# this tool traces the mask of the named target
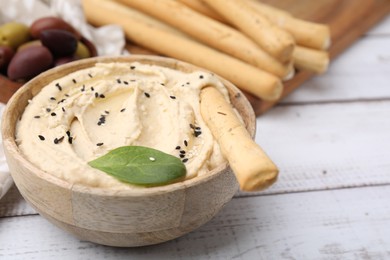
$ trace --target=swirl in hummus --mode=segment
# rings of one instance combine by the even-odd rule
[[[122,182],[103,172],[89,166],[88,162],[97,158],[120,146],[134,145],[150,147],[181,158],[187,169],[186,179],[206,173],[218,165],[226,161],[222,155],[219,147],[201,116],[199,106],[199,94],[203,86],[212,85],[218,88],[228,101],[228,92],[219,79],[210,73],[200,71],[187,73],[160,66],[137,63],[119,63],[98,63],[93,67],[74,72],[47,85],[29,102],[17,127],[16,137],[19,148],[27,159],[41,169],[69,182],[87,186],[117,189],[136,188],[137,186]]]

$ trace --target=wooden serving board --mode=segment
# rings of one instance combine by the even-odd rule
[[[333,59],[356,40],[369,29],[383,18],[390,13],[390,0],[318,0],[314,1],[310,0],[263,0],[263,2],[273,5],[291,12],[294,16],[311,21],[329,24],[331,31],[332,41],[332,45],[329,51],[331,60]],[[298,71],[292,80],[285,82],[285,89],[281,99],[285,97],[307,80],[315,75],[306,71]],[[21,84],[15,83],[11,84],[8,80],[0,75],[0,102],[6,103],[11,96]],[[267,102],[257,99],[250,95],[247,95],[257,115],[264,113],[278,102]],[[131,48],[132,53],[148,53],[144,49],[133,46]]]
[[[310,0],[264,0],[262,1],[286,10],[287,10],[297,17],[310,21],[328,24],[330,27],[332,42],[331,48],[329,49],[331,61],[349,46],[353,44],[356,40],[373,26],[390,13],[390,0],[318,0],[314,1]],[[306,71],[298,71],[292,80],[286,81],[283,94],[281,100],[297,88],[304,82],[315,75]],[[248,97],[252,104],[257,115],[263,113],[275,105],[279,101],[273,102],[264,102],[248,95]]]

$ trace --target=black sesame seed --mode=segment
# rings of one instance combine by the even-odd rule
[[[184,158],[185,156],[185,154],[179,154],[180,159],[181,158]]]
[[[129,84],[128,81],[123,81],[124,84],[127,85]]]
[[[107,110],[103,111],[108,115],[110,112]]]
[[[78,82],[74,79],[72,79],[73,83],[77,83]]]
[[[70,136],[68,139],[69,144],[72,144],[73,140],[73,137]]]
[[[121,80],[120,79],[115,80],[118,81],[116,82],[120,84],[121,82]]]
[[[105,98],[105,95],[104,94],[100,94],[99,97],[101,98]]]
[[[69,94],[65,94],[66,98],[67,97],[71,96]]]
[[[186,152],[187,151],[181,150],[180,149],[180,154],[185,154]]]
[[[89,72],[88,75],[90,78],[94,78],[93,77]]]
[[[188,142],[189,141],[185,140],[184,141],[185,146],[188,146]]]
[[[146,92],[143,94],[148,98],[150,98],[150,94]]]
[[[199,127],[195,127],[195,130],[201,130],[201,128]]]
[[[134,66],[130,66],[130,69],[133,70],[137,67]]]
[[[50,97],[50,100],[56,100],[56,98],[54,97]]]
[[[176,99],[176,97],[174,96],[170,96],[171,99]]]
[[[227,116],[226,115],[226,113],[220,112],[219,111],[216,113],[223,115]]]
[[[90,88],[92,92],[93,90],[94,92],[94,87],[93,86]]]
[[[188,160],[188,158],[186,158],[181,161],[184,163],[186,163]]]
[[[37,115],[38,116],[34,116],[34,118],[39,119],[41,117]]]
[[[95,145],[100,146],[101,146],[105,143],[98,143]]]
[[[65,108],[63,107],[61,108],[63,112],[65,112]]]
[[[195,137],[197,137],[203,133],[200,131],[195,131],[194,134]]]
[[[189,123],[190,128],[194,129],[196,127],[194,125],[190,123],[190,125]]]
[[[124,112],[126,109],[127,108],[122,108],[120,111],[120,112]]]
[[[179,150],[182,148],[180,146],[175,146],[177,147],[174,149]]]
[[[54,144],[58,144],[62,142],[64,140],[64,136],[63,136],[59,138],[55,138],[54,140]]]
[[[160,85],[165,86],[165,84],[164,83],[160,83]]]
[[[56,83],[56,87],[60,90],[58,91],[62,91],[62,88],[59,83]]]
[[[61,99],[61,100],[56,103],[58,104],[62,103],[67,99]]]
[[[51,116],[56,116],[56,114],[57,113],[53,112],[52,111]]]
[[[81,92],[84,92],[85,90],[85,85],[83,85],[81,89]]]
[[[95,92],[95,98],[98,98],[99,96],[98,92]]]
[[[46,108],[46,110],[47,112],[51,112],[51,109],[50,108]]]
[[[190,82],[186,82],[187,85],[190,85]]]
[[[199,78],[202,79],[205,77],[202,75],[200,75]]]
[[[68,131],[70,130],[66,131],[66,134],[69,138],[70,136],[70,131]]]
[[[41,135],[38,135],[39,139],[43,141],[45,140],[45,137]]]
[[[99,126],[105,123],[106,121],[106,116],[105,115],[101,115],[98,121],[97,125],[99,125]]]

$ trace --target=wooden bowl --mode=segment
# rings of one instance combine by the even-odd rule
[[[77,70],[92,66],[97,62],[106,62],[121,61],[128,62],[137,61],[143,63],[160,65],[182,71],[205,70],[177,60],[153,56],[132,55],[117,57],[97,57],[73,62],[50,70],[41,74],[27,83],[11,98],[3,115],[2,132],[5,152],[11,174],[20,192],[36,211],[56,225],[82,239],[105,245],[125,247],[140,246],[159,243],[179,237],[197,228],[211,219],[231,199],[238,189],[238,184],[228,164],[221,165],[207,174],[181,182],[164,186],[133,190],[124,190],[116,191],[107,189],[87,187],[69,183],[36,167],[23,156],[15,142],[15,127],[29,100],[40,91],[43,86],[56,79]],[[221,79],[228,89],[232,103],[242,116],[249,132],[253,137],[255,132],[255,116],[251,106],[243,94],[228,81]]]

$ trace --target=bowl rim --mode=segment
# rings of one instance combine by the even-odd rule
[[[6,131],[5,127],[9,121],[16,106],[23,93],[30,92],[33,96],[32,89],[43,78],[64,71],[71,70],[76,63],[84,68],[90,67],[97,63],[122,62],[126,62],[155,63],[160,66],[166,66],[168,63],[170,68],[176,69],[180,67],[188,68],[192,71],[202,71],[212,73],[208,70],[186,62],[172,58],[152,55],[132,55],[110,56],[99,56],[75,61],[47,70],[24,84],[11,98],[6,105],[3,115],[1,125],[1,133],[3,137],[3,147],[13,154],[15,160],[29,169],[31,173],[42,179],[60,187],[71,190],[73,192],[87,193],[95,195],[110,196],[131,196],[135,197],[148,195],[152,196],[185,189],[201,184],[220,175],[227,171],[231,171],[228,162],[220,165],[212,170],[208,173],[185,180],[165,185],[137,189],[113,189],[87,186],[80,184],[71,183],[45,171],[40,169],[23,156],[16,143],[15,136],[11,135],[11,131]],[[248,117],[248,131],[253,138],[256,132],[256,117],[253,108],[241,90],[237,88],[234,84],[218,75],[214,73],[224,85],[228,85],[229,95],[231,91],[236,95],[243,96],[239,99],[247,109]],[[47,84],[40,84],[44,86],[39,86],[39,91]],[[25,108],[24,106],[20,115],[22,115]],[[15,133],[15,124],[12,132]],[[52,79],[51,82],[56,79]]]

